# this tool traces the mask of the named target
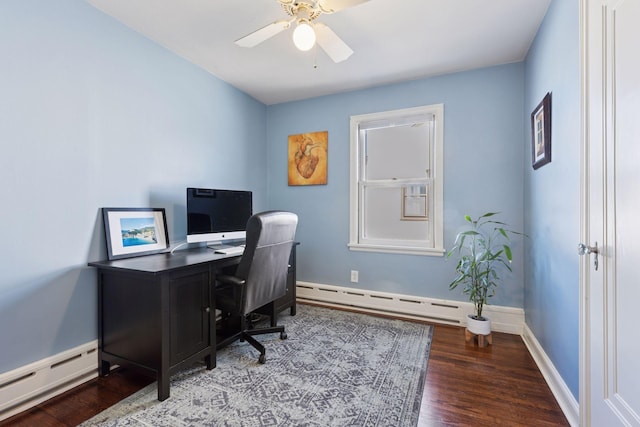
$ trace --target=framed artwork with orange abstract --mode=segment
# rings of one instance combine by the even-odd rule
[[[315,132],[292,135],[288,136],[288,186],[311,185],[327,185],[327,179],[328,131]]]

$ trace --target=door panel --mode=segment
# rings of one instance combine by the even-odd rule
[[[640,372],[640,353],[637,341],[640,334],[637,323],[637,303],[640,299],[640,286],[638,286],[638,272],[636,263],[640,260],[640,227],[638,227],[638,216],[640,212],[638,167],[640,163],[640,82],[640,62],[638,54],[638,44],[640,34],[637,30],[640,19],[640,1],[625,0],[613,8],[614,18],[613,26],[614,42],[614,109],[615,131],[614,142],[615,158],[614,173],[615,185],[612,205],[615,210],[613,227],[615,231],[615,302],[616,306],[611,321],[617,324],[617,335],[619,339],[614,342],[615,360],[614,372],[622,375],[614,375],[615,381],[612,387],[621,404],[626,405],[635,412],[636,418],[640,413],[640,382],[637,376],[626,374]]]
[[[584,240],[592,246],[597,240],[601,249],[600,269],[594,270],[591,259],[583,259],[583,348],[586,353],[582,360],[582,379],[585,384],[581,391],[586,394],[581,400],[582,425],[640,425],[640,344],[636,316],[640,290],[635,267],[640,257],[640,227],[637,220],[640,207],[638,168],[640,157],[640,57],[637,53],[637,42],[640,38],[640,2],[636,0],[584,0],[583,5],[586,47],[584,52],[585,80],[585,165],[583,205]]]

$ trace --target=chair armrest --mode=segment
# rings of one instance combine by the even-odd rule
[[[216,276],[216,281],[220,282],[224,284],[228,284],[238,286],[242,286],[245,284],[245,280],[240,279],[235,276],[226,275],[222,275],[220,276]]]

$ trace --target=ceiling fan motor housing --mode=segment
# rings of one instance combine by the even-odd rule
[[[294,0],[286,2],[279,0],[281,4],[284,11],[290,16],[295,17],[299,19],[305,19],[309,22],[311,22],[320,16],[323,12],[320,8],[313,4],[308,2],[302,1],[294,1]]]

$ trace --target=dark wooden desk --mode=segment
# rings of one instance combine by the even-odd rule
[[[158,382],[158,401],[169,398],[169,376],[203,359],[208,370],[216,366],[215,294],[214,289],[216,271],[238,263],[242,256],[218,254],[208,247],[118,260],[93,262],[88,265],[98,268],[98,348],[99,376],[108,375],[112,364],[134,366],[155,377]],[[276,305],[279,311],[288,308],[295,314],[295,244],[292,249],[287,295],[279,300]]]

